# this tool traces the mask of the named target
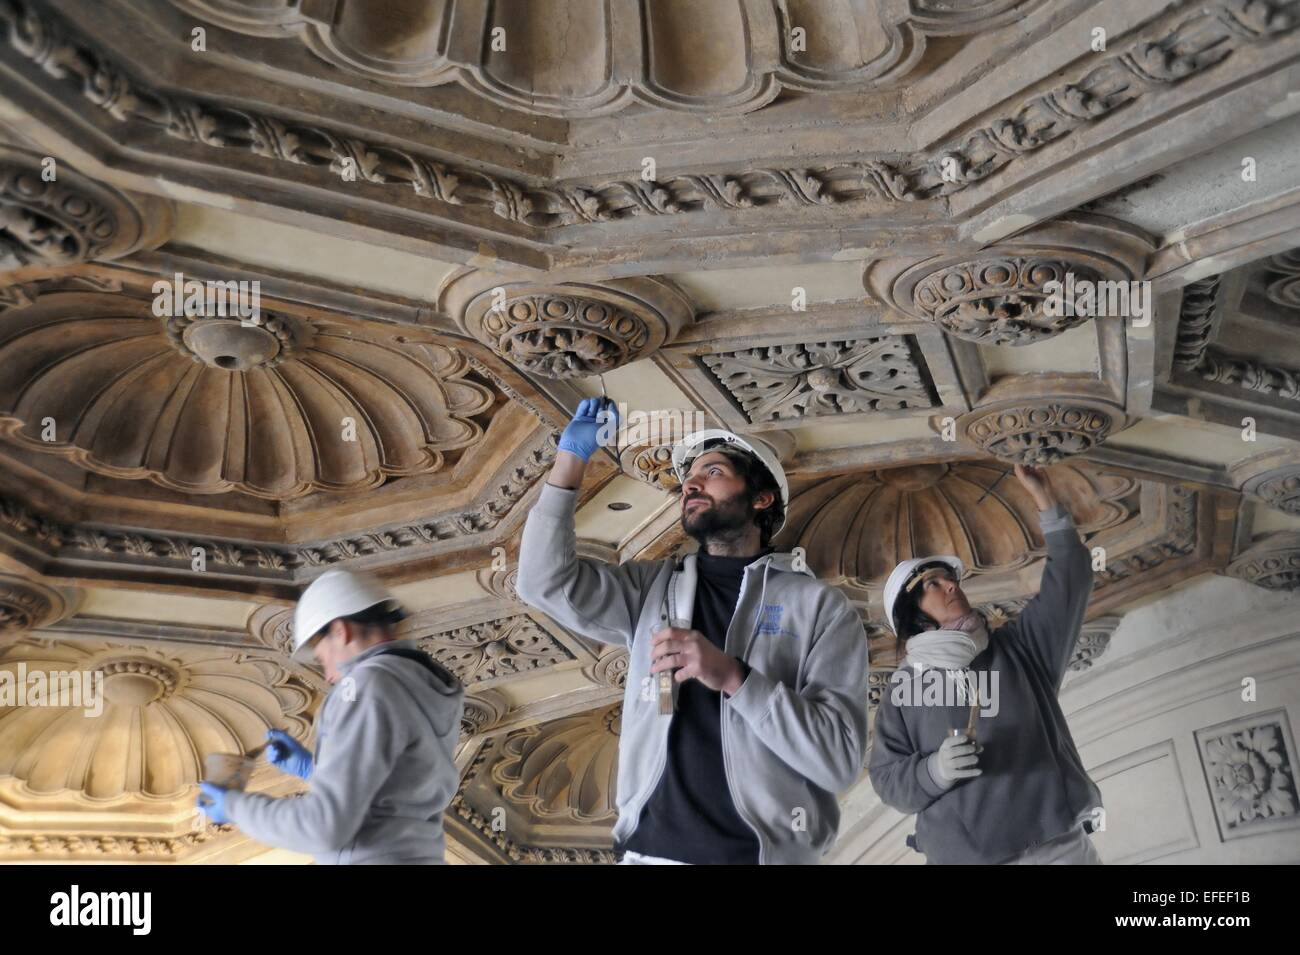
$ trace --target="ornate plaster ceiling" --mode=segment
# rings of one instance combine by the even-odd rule
[[[192,829],[192,784],[207,751],[250,749],[271,724],[304,735],[327,686],[285,655],[292,602],[324,568],[359,567],[378,572],[413,611],[405,631],[467,683],[460,791],[448,814],[449,856],[460,862],[608,862],[624,654],[574,635],[517,601],[512,578],[520,531],[570,410],[600,389],[664,425],[594,459],[577,517],[582,553],[608,560],[654,559],[683,549],[667,447],[692,418],[767,440],[786,465],[794,496],[782,546],[796,547],[859,607],[873,662],[870,706],[895,661],[880,609],[880,583],[896,559],[941,549],[964,557],[971,597],[993,617],[1017,614],[1036,587],[1044,556],[1031,505],[1006,474],[1015,461],[1049,464],[1095,555],[1095,587],[1072,667],[1094,666],[1127,609],[1200,575],[1219,572],[1272,590],[1300,587],[1300,170],[1300,1],[1135,4],[1121,0],[987,0],[897,3],[365,0],[101,0],[92,18],[79,0],[0,0],[0,672],[28,665],[105,673],[105,713],[89,721],[71,707],[0,709],[0,859],[239,861],[266,851],[227,828]],[[1050,283],[1142,283],[1146,314],[1057,314]],[[260,284],[257,320],[160,307],[184,282]],[[287,793],[293,782],[268,771],[254,786]]]

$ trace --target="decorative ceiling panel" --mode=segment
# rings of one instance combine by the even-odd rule
[[[787,87],[798,90],[862,90],[899,81],[922,59],[926,35],[959,36],[994,30],[1024,16],[1042,0],[976,0],[956,5],[938,0],[920,0],[903,7],[878,0],[815,2],[788,0],[769,2],[659,0],[304,0],[171,0],[177,6],[205,20],[252,36],[296,37],[318,57],[350,73],[392,84],[427,86],[455,83],[501,106],[558,116],[584,116],[620,110],[635,102],[670,110],[712,114],[760,109]]]

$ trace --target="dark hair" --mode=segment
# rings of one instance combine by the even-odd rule
[[[939,628],[940,623],[919,608],[924,587],[919,586],[910,591],[904,589],[896,599],[894,607],[895,620],[890,622],[894,629],[900,651],[904,642],[910,637],[928,630]],[[933,568],[951,569],[947,563],[942,561],[930,561],[915,568],[909,582],[918,575]]]
[[[784,508],[780,487],[772,474],[757,456],[728,442],[719,439],[705,443],[697,456],[712,452],[720,452],[731,461],[737,473],[744,480],[746,492],[751,502],[762,492],[769,491],[773,494],[773,504],[754,513],[755,522],[759,529],[761,546],[767,548],[776,529],[784,521]]]
[[[399,606],[391,606],[386,602],[382,602],[353,614],[337,618],[353,623],[364,628],[377,627],[382,627],[386,628],[395,626],[407,617],[406,611]],[[323,633],[331,627],[334,621],[330,620],[318,633]]]

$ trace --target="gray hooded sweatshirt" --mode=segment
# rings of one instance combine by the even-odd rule
[[[761,863],[815,863],[833,844],[840,820],[836,795],[848,789],[861,776],[866,746],[867,644],[862,623],[845,595],[796,567],[791,554],[768,554],[745,567],[739,599],[725,639],[725,651],[753,668],[738,693],[720,700],[724,770],[737,811],[758,837]],[[681,561],[680,578],[668,596],[677,564],[673,559],[615,565],[576,557],[574,513],[577,492],[547,485],[529,514],[523,535],[517,584],[519,597],[575,632],[598,641],[626,646],[630,652],[618,760],[616,842],[630,837],[665,768],[670,715],[659,715],[655,680],[650,673],[651,632],[669,618],[688,619],[694,604],[695,564],[693,555]]]
[[[228,817],[246,834],[268,845],[314,855],[318,864],[441,864],[444,860],[443,813],[458,789],[459,776],[454,760],[463,708],[463,688],[452,674],[403,639],[370,648],[340,667],[340,679],[325,701],[317,721],[316,746],[309,792],[285,799],[232,791],[226,799]],[[422,661],[401,653],[418,653]]]
[[[1101,806],[1100,792],[1085,771],[1057,697],[1083,621],[1093,583],[1090,556],[1065,509],[1058,504],[1039,516],[1048,551],[1039,591],[1017,618],[990,633],[987,649],[974,658],[970,668],[979,686],[996,688],[996,697],[976,720],[976,739],[984,747],[978,761],[983,773],[946,789],[931,777],[926,758],[940,747],[950,728],[964,728],[970,715],[968,706],[925,705],[920,673],[913,669],[900,670],[883,693],[875,720],[870,767],[871,782],[884,803],[905,813],[916,813],[915,847],[934,864],[996,864],[1071,831]]]

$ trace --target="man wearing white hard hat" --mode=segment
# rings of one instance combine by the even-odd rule
[[[1100,792],[1083,767],[1057,697],[1082,624],[1092,586],[1090,554],[1040,468],[1015,465],[1016,477],[1035,501],[1047,551],[1040,588],[1019,616],[990,633],[984,615],[972,609],[960,585],[965,568],[955,556],[924,557],[901,562],[888,577],[884,593],[885,614],[906,654],[876,712],[869,775],[884,804],[917,816],[915,835],[908,842],[935,864],[1099,864],[1088,834],[1103,820]]]
[[[304,796],[282,799],[225,789],[203,782],[199,805],[216,823],[233,823],[252,838],[267,845],[313,855],[320,864],[441,864],[444,860],[443,812],[457,791],[459,776],[453,760],[463,711],[463,690],[457,678],[409,641],[396,639],[395,626],[406,616],[397,600],[369,575],[335,569],[320,576],[304,591],[294,615],[293,659],[305,663],[315,659],[334,686],[317,717],[315,755],[280,729],[268,733],[268,752],[271,763],[310,782]]]
[[[681,526],[701,547],[686,558],[611,564],[576,556],[574,511],[588,458],[597,450],[605,412],[603,399],[587,399],[564,432],[556,462],[524,529],[517,583],[520,598],[584,637],[628,647],[629,659],[620,735],[615,840],[625,863],[743,864],[816,862],[833,845],[839,822],[837,797],[861,775],[866,743],[867,649],[861,620],[843,593],[822,583],[792,554],[774,552],[769,544],[783,523],[790,492],[777,457],[759,441],[718,430],[693,433],[674,448],[672,462],[681,483]]]

